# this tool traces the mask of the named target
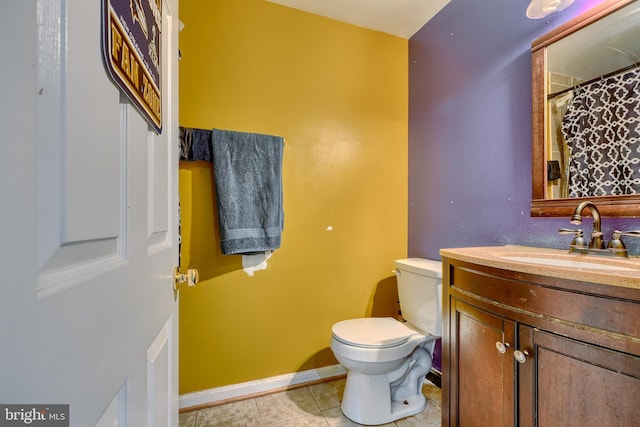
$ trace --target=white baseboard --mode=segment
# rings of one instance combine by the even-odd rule
[[[342,365],[338,364],[321,368],[281,375],[253,381],[226,386],[180,395],[179,400],[179,408],[182,409],[193,407],[210,405],[221,401],[273,391],[279,389],[331,378],[346,374],[345,368]]]

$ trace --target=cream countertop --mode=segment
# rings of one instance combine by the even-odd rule
[[[511,245],[501,246],[452,248],[441,249],[439,255],[453,259],[502,269],[553,277],[631,288],[640,289],[640,257],[621,258],[576,254],[569,254],[567,250],[563,250]],[[547,265],[526,261],[527,258],[535,258],[547,260],[551,263],[578,263],[579,267],[559,265]]]

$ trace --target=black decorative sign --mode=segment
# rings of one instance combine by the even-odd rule
[[[157,133],[162,132],[162,83],[161,62],[162,0],[104,0],[102,12],[103,18],[102,50],[106,67],[112,79],[140,111]]]

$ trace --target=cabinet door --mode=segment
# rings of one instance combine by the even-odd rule
[[[518,366],[519,380],[519,426],[557,427],[622,426],[640,426],[640,406],[637,401],[640,394],[640,357],[607,349],[546,332],[521,324],[518,331],[519,350],[528,352],[528,357]]]
[[[514,423],[514,359],[512,355],[515,328],[514,323],[496,315],[478,309],[455,298],[451,298],[450,325],[451,336],[449,353],[451,369],[450,411],[450,425],[466,427],[507,426],[512,427]],[[505,351],[501,353],[496,344],[505,344]]]

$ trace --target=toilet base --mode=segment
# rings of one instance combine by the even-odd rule
[[[349,371],[347,377],[347,382],[345,386],[345,393],[342,400],[341,409],[344,415],[351,420],[359,424],[372,425],[384,424],[422,412],[426,407],[426,397],[420,392],[414,396],[409,397],[400,401],[392,401],[389,375],[367,375]]]

